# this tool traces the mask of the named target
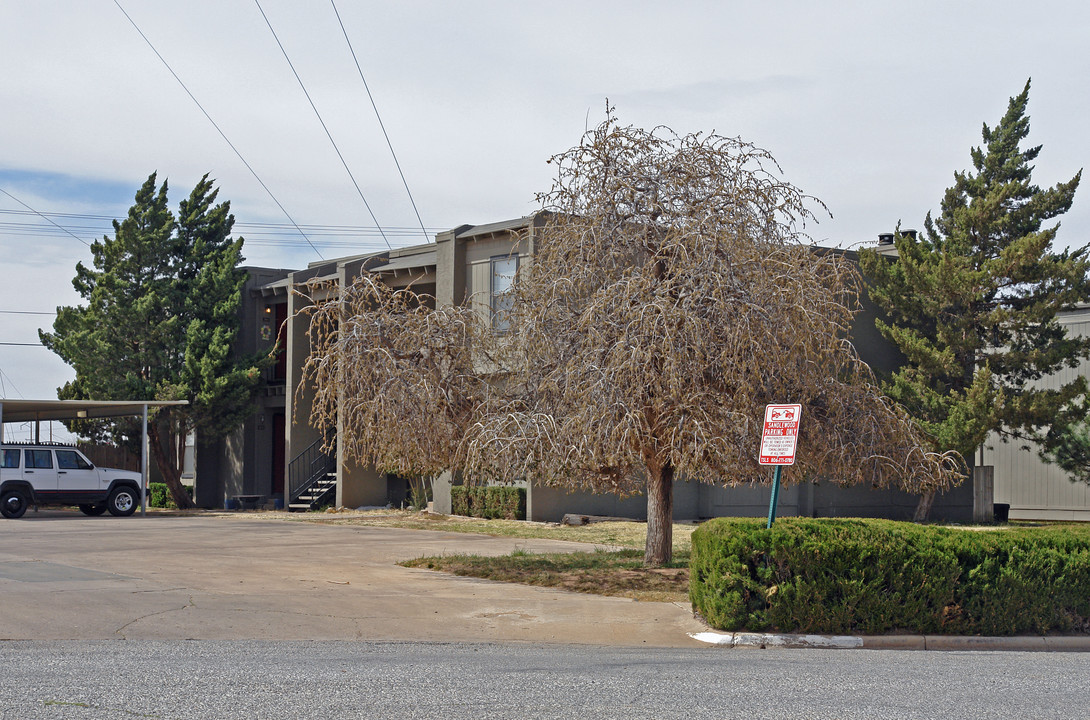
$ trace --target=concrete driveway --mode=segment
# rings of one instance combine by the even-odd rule
[[[558,541],[499,538],[453,533],[359,527],[329,526],[261,519],[257,516],[205,515],[89,518],[75,511],[49,510],[0,524],[0,640],[157,639],[402,640],[559,643],[672,647],[701,646],[686,635],[706,628],[693,619],[686,604],[640,602],[450,576],[432,571],[397,567],[397,560],[447,553],[507,554],[519,547],[534,552],[586,549],[587,545]]]

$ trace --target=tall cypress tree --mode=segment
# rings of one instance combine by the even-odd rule
[[[954,173],[954,185],[946,190],[937,219],[927,214],[923,236],[895,235],[896,257],[883,257],[872,249],[861,253],[861,265],[869,280],[869,295],[888,316],[875,322],[880,332],[903,352],[907,362],[883,384],[886,392],[910,412],[940,451],[956,450],[968,459],[992,431],[1007,439],[1040,440],[1052,420],[1087,394],[1086,380],[1080,377],[1055,389],[1039,389],[1034,382],[1090,355],[1090,338],[1070,338],[1057,319],[1057,312],[1090,298],[1088,244],[1072,250],[1056,251],[1054,243],[1060,223],[1046,224],[1070,209],[1082,170],[1069,181],[1044,189],[1032,183],[1033,164],[1042,147],[1020,148],[1030,129],[1026,112],[1030,82],[1020,94],[1010,99],[1006,113],[994,128],[983,125],[983,146],[971,149],[972,170]],[[925,496],[916,517],[926,516],[932,498]]]
[[[158,189],[154,172],[139,190],[125,220],[114,222],[114,234],[92,244],[93,269],[77,263],[74,286],[86,304],[59,308],[52,333],[40,332],[42,342],[76,370],[76,379],[57,391],[62,399],[189,400],[189,406],[161,408],[153,417],[153,431],[149,435],[150,450],[178,507],[193,506],[180,481],[186,436],[193,429],[207,437],[218,437],[232,431],[251,411],[268,358],[239,357],[233,350],[239,326],[238,309],[247,274],[239,269],[243,240],[230,237],[234,221],[229,202],[216,204],[218,192],[206,175],[180,205],[177,218],[169,211],[166,181]],[[123,421],[104,426],[79,428],[84,431],[110,432],[116,440],[134,447],[137,443],[133,423]]]

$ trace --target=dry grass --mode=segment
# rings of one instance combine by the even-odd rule
[[[289,521],[336,525],[381,527],[473,533],[494,536],[562,540],[605,546],[639,549],[645,548],[646,524],[639,522],[603,522],[580,526],[566,526],[550,523],[504,520],[492,520],[387,509],[377,510],[341,510],[334,512],[291,513],[283,511],[255,512],[252,517],[281,519]],[[697,526],[692,524],[674,524],[674,553],[687,553],[690,547],[690,536]],[[250,513],[231,513],[235,516]]]
[[[666,568],[648,568],[643,566],[643,552],[638,550],[608,551],[549,554],[534,554],[519,550],[507,556],[491,557],[465,555],[419,558],[399,563],[407,567],[421,567],[455,574],[499,581],[550,587],[572,591],[630,598],[643,601],[684,602],[688,600],[688,552],[675,553],[675,560]]]
[[[340,510],[333,512],[290,513],[282,511],[243,513],[234,512],[229,515],[340,526],[376,527],[470,533],[516,538],[565,540],[603,547],[625,548],[621,550],[544,554],[533,554],[522,550],[500,558],[463,555],[419,558],[400,563],[408,567],[423,567],[464,576],[550,587],[572,591],[624,597],[643,601],[688,602],[688,564],[692,533],[698,526],[691,524],[674,524],[674,559],[667,568],[643,568],[643,553],[647,524],[638,522],[604,522],[578,526],[565,526],[552,523],[483,519],[384,509],[380,510]]]

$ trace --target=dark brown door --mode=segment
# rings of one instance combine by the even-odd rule
[[[273,486],[272,490],[273,494],[283,494],[285,482],[285,413],[277,412],[272,414],[272,445],[273,451],[272,464]]]

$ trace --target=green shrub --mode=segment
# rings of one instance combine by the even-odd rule
[[[491,519],[501,519],[524,520],[526,515],[526,488],[503,486],[462,486],[451,486],[452,514]]]
[[[766,530],[764,521],[720,519],[703,524],[692,536],[690,596],[694,608],[711,626],[725,630],[876,634],[892,632],[1003,635],[1055,632],[1090,632],[1090,533],[1081,528],[1059,527],[975,531],[878,520],[822,520],[785,517]]]
[[[149,482],[147,493],[147,501],[148,507],[176,509],[176,505],[172,499],[166,484],[158,482]],[[193,496],[193,486],[184,486],[192,499]]]

